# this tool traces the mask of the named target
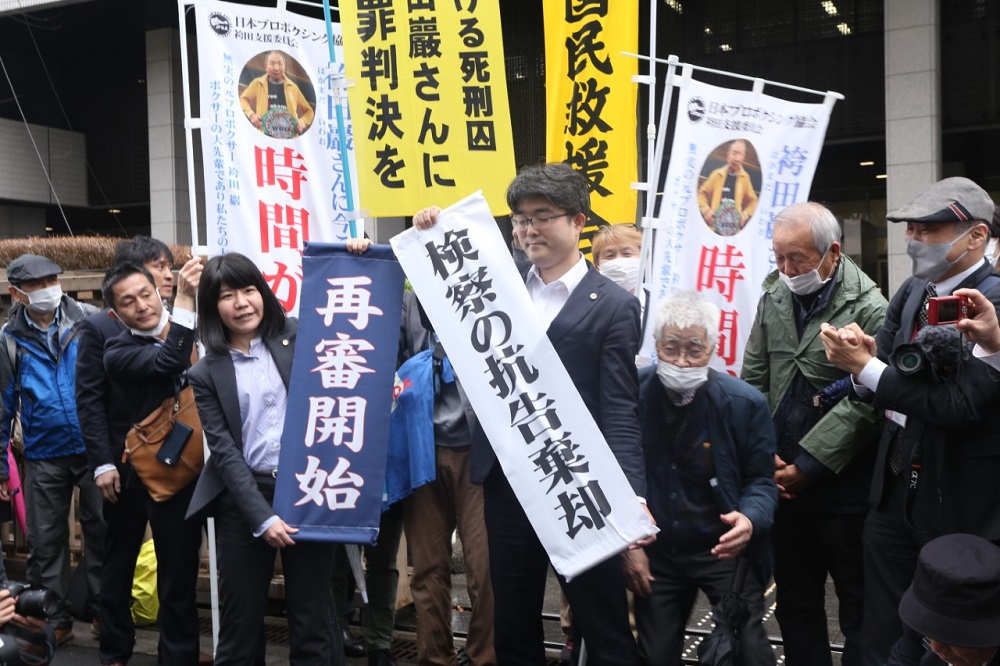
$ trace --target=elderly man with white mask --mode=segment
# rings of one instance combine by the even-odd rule
[[[716,348],[720,319],[720,309],[696,292],[678,292],[667,297],[658,308],[655,331],[658,364],[640,370],[640,417],[647,474],[647,504],[662,532],[656,543],[624,553],[629,586],[636,595],[635,614],[643,663],[662,665],[680,664],[685,625],[698,589],[704,591],[714,605],[730,589],[739,556],[750,564],[740,595],[751,612],[741,635],[740,656],[746,666],[774,665],[775,659],[761,621],[764,612],[763,591],[771,570],[770,528],[779,497],[773,480],[775,443],[773,426],[765,397],[741,380],[708,367]]]
[[[775,423],[777,450],[775,480],[782,492],[773,530],[777,611],[787,666],[832,666],[826,608],[827,578],[832,576],[838,601],[839,627],[844,636],[843,666],[857,666],[860,662],[863,597],[862,536],[881,422],[870,404],[844,399],[850,387],[849,375],[828,360],[818,333],[823,322],[843,325],[854,321],[873,336],[883,324],[887,303],[875,283],[841,250],[841,227],[830,210],[814,202],[801,202],[785,208],[774,218],[772,242],[776,269],[765,278],[743,361],[742,378],[766,395]]]

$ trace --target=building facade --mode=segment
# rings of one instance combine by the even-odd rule
[[[1000,197],[1000,169],[995,158],[1000,139],[1000,4],[989,0],[656,0],[657,56],[677,55],[683,62],[845,95],[835,107],[810,198],[827,204],[845,223],[845,248],[889,293],[909,271],[901,234],[885,227],[885,209],[901,205],[936,179],[956,175],[969,177]],[[194,31],[190,20],[180,27],[176,3],[159,0],[0,0],[0,60],[5,74],[0,87],[0,236],[96,233],[122,235],[150,233],[169,242],[191,242],[179,30]],[[541,0],[500,0],[517,164],[535,163],[544,157],[545,97]],[[289,1],[286,10],[321,18],[320,0]],[[641,0],[640,45],[648,44],[650,13],[647,0]],[[252,0],[243,4],[273,7],[275,0]],[[403,222],[387,221],[386,236]]]

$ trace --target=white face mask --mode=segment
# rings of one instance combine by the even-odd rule
[[[681,393],[692,393],[707,382],[709,366],[689,367],[680,367],[662,360],[658,360],[657,375],[664,387],[669,390]]]
[[[169,313],[166,307],[162,307],[160,321],[154,329],[148,330],[142,330],[129,327],[129,329],[133,335],[143,337],[158,337],[162,332],[169,321]]]
[[[636,257],[622,257],[602,262],[598,270],[601,274],[607,277],[621,287],[631,293],[634,293],[637,285],[637,281],[639,266],[639,259]]]
[[[15,286],[15,289],[26,296],[29,301],[27,307],[30,311],[41,314],[45,314],[53,312],[57,309],[64,294],[59,284],[30,292],[25,292]]]
[[[821,258],[817,267],[810,272],[792,277],[790,277],[783,273],[779,272],[779,276],[782,281],[794,294],[801,295],[806,295],[814,293],[822,288],[833,276],[832,270],[830,276],[824,280],[821,277],[818,269],[822,264],[829,250]]]

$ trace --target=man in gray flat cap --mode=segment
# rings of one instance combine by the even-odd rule
[[[25,493],[29,550],[27,566],[27,582],[52,589],[59,597],[60,610],[49,618],[59,644],[73,638],[72,621],[65,603],[70,571],[69,534],[69,514],[74,485],[80,489],[79,514],[85,543],[86,578],[92,602],[96,602],[102,565],[105,528],[101,512],[103,503],[89,466],[76,407],[75,383],[78,323],[97,309],[63,295],[58,276],[62,269],[44,256],[25,254],[12,261],[6,270],[13,306],[0,337],[0,499],[9,500],[12,490],[8,485],[7,445],[16,418],[20,416],[25,458]]]
[[[1000,423],[1000,376],[971,356],[972,344],[961,337],[956,327],[943,322],[960,313],[954,303],[935,302],[961,288],[978,288],[995,308],[1000,302],[1000,279],[984,256],[995,205],[987,193],[967,178],[949,178],[936,183],[909,204],[887,216],[891,222],[903,222],[913,276],[907,279],[891,300],[885,322],[874,340],[854,324],[838,329],[825,323],[820,332],[830,361],[853,376],[855,398],[871,400],[876,411],[886,416],[870,496],[871,508],[864,527],[864,618],[862,645],[864,664],[883,664],[897,639],[919,649],[920,635],[904,629],[895,610],[913,575],[921,546],[938,536],[962,532],[1000,541],[1000,447],[996,446]]]

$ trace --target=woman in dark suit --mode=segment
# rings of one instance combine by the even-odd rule
[[[208,261],[199,286],[199,334],[208,354],[189,374],[211,454],[191,501],[189,516],[208,508],[216,517],[216,537],[219,551],[221,626],[215,665],[263,663],[264,653],[262,624],[277,551],[281,553],[285,582],[285,600],[291,637],[290,658],[291,664],[343,664],[343,653],[333,609],[330,581],[334,554],[334,544],[294,541],[297,530],[284,522],[271,508],[298,321],[287,317],[256,265],[242,254],[228,253]]]

